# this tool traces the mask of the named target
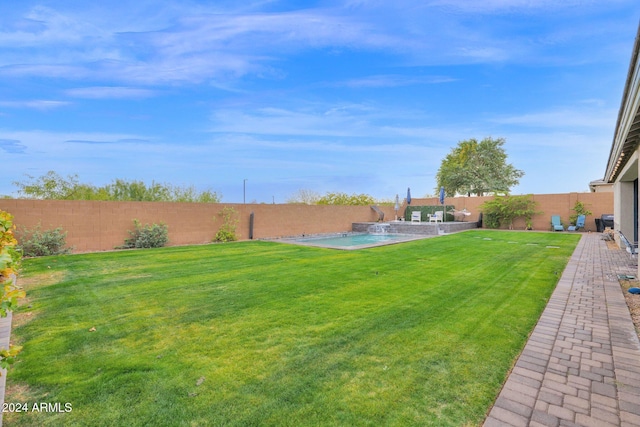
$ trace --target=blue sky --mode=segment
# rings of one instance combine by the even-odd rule
[[[15,194],[14,182],[54,170],[62,175],[77,174],[81,182],[104,186],[117,178],[168,183],[217,191],[225,202],[242,202],[245,178],[247,201],[283,203],[300,189],[327,192],[365,193],[389,200],[411,187],[413,197],[435,193],[435,175],[444,156],[461,140],[504,137],[510,163],[526,172],[513,194],[587,191],[589,181],[603,178],[640,14],[638,0],[485,0],[478,2],[469,0],[221,1],[176,0],[120,2],[4,0],[0,5],[0,152],[4,158],[0,174],[0,194]]]

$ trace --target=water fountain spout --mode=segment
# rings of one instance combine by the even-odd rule
[[[390,228],[390,224],[386,223],[382,223],[380,224],[375,224],[371,225],[368,229],[369,233],[376,234],[385,234],[389,232]]]

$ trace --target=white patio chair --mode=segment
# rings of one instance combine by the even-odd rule
[[[436,211],[434,214],[429,216],[429,221],[432,222],[443,222],[443,212],[441,211]]]

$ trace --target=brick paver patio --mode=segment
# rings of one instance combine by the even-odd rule
[[[483,426],[640,426],[640,344],[619,283],[618,274],[637,274],[637,268],[625,250],[610,250],[598,232],[583,235],[541,317],[486,420]]]

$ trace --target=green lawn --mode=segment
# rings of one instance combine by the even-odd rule
[[[21,279],[29,298],[15,318],[14,341],[24,345],[19,362],[9,371],[7,402],[72,404],[72,412],[3,414],[7,425],[124,426],[247,426],[388,425],[445,426],[476,425],[482,421],[543,309],[580,236],[567,234],[485,231],[480,230],[402,244],[357,251],[338,251],[267,242],[250,242],[53,257],[25,260]]]

